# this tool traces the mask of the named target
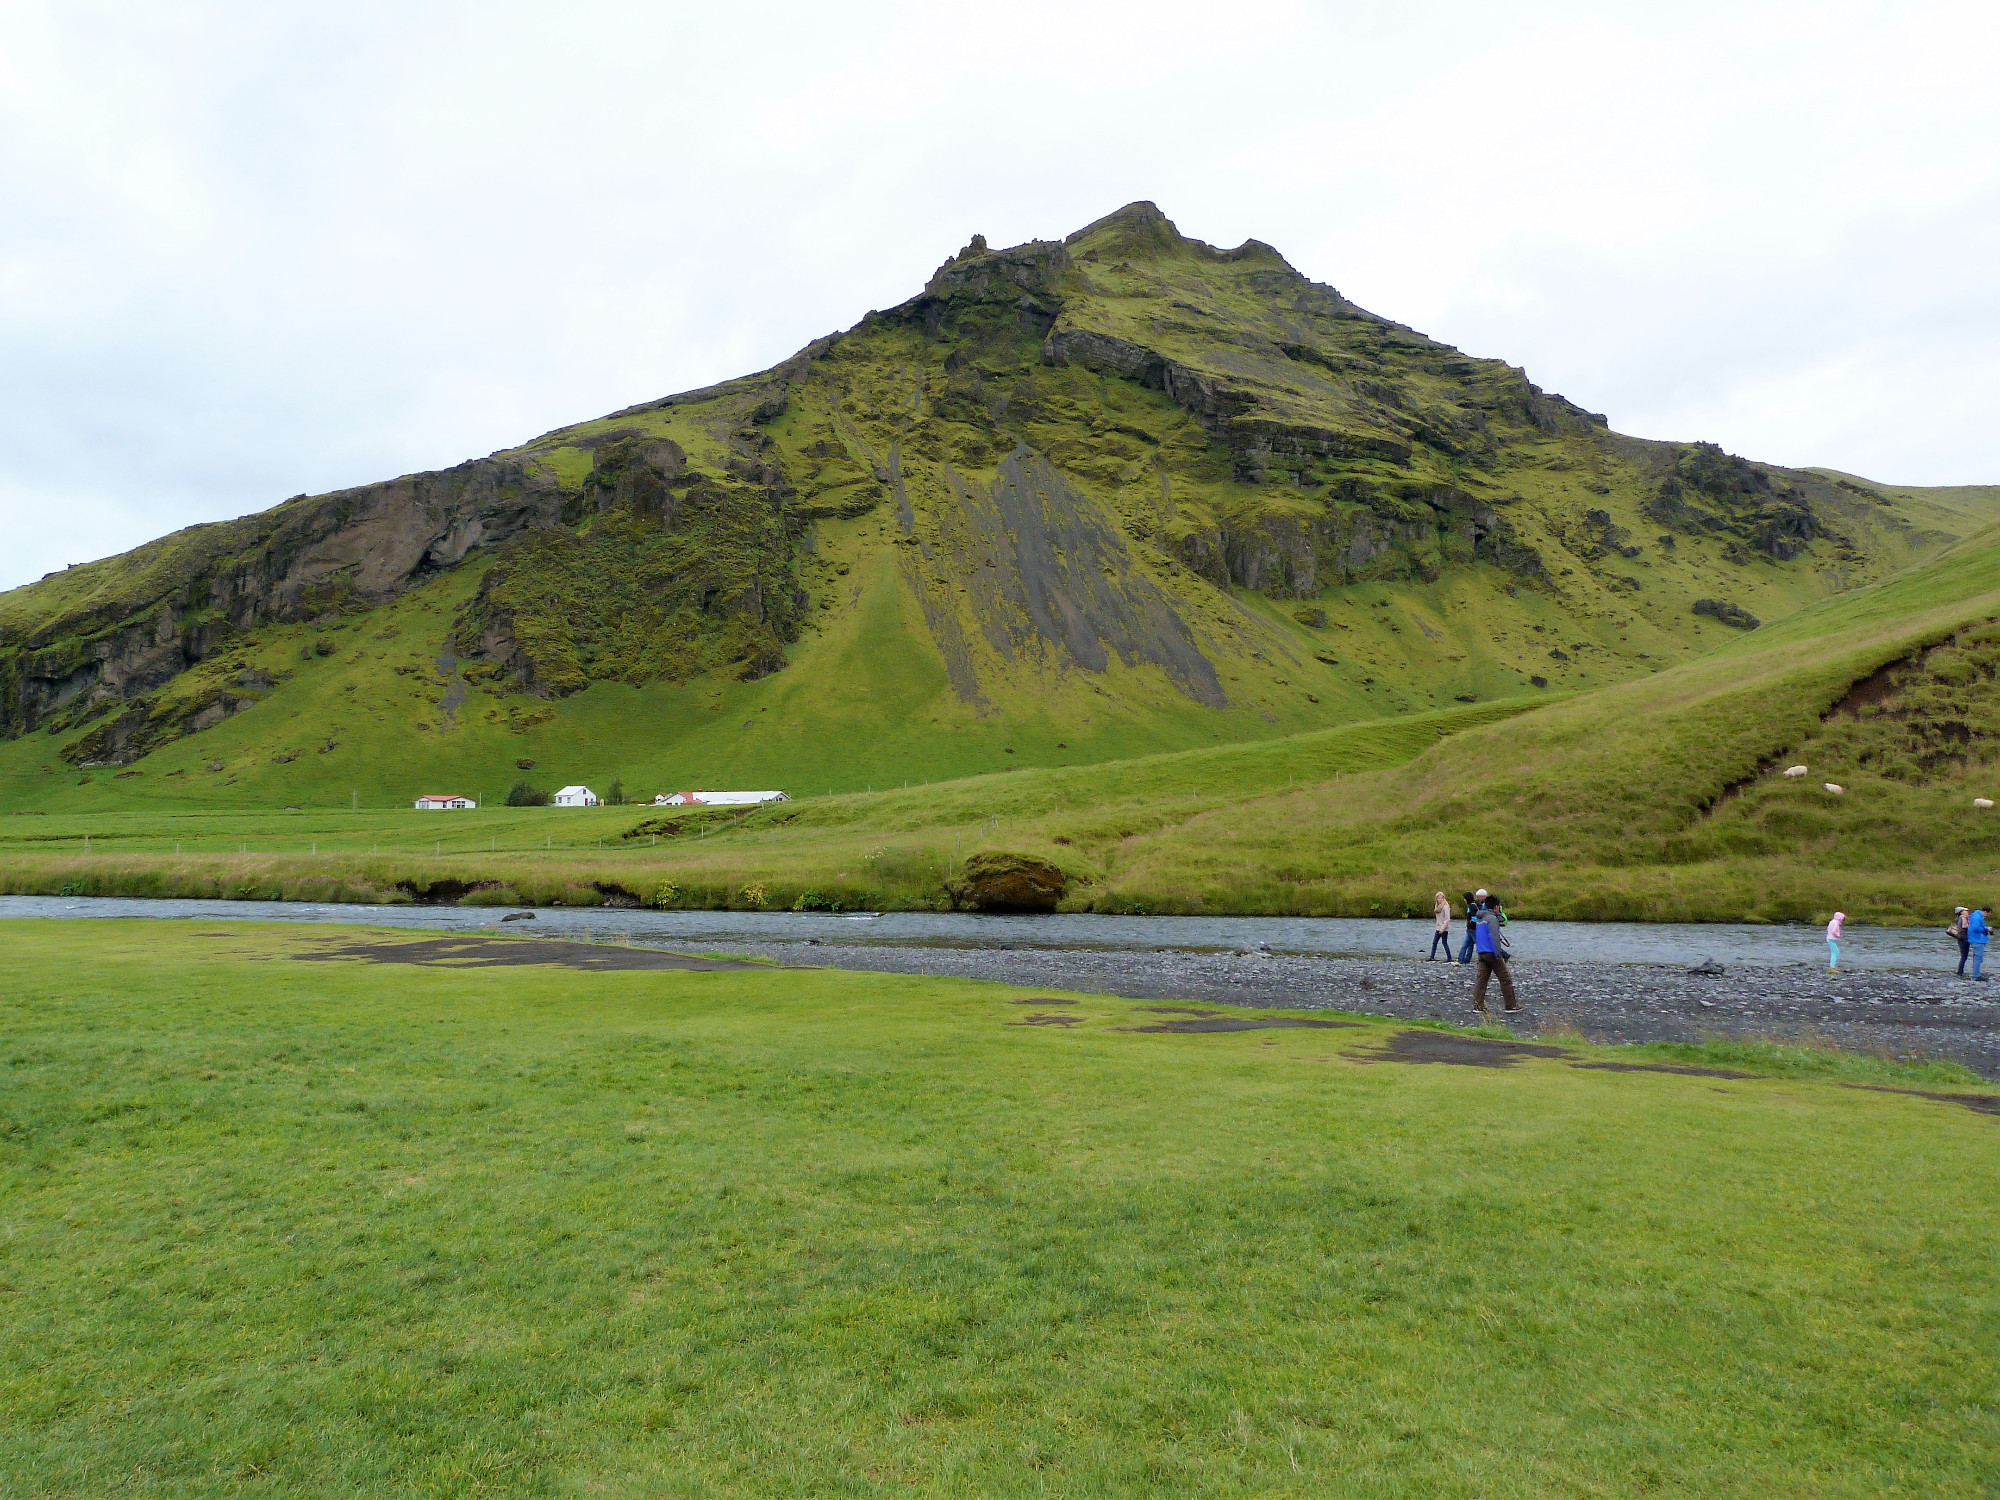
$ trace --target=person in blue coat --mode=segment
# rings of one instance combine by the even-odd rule
[[[1972,965],[1972,978],[1979,982],[1987,982],[1981,971],[1990,937],[1990,907],[1983,906],[1973,910],[1968,920],[1967,937],[1970,946]]]
[[[1483,1014],[1488,1011],[1485,999],[1489,978],[1497,974],[1500,983],[1504,1011],[1511,1013],[1521,1010],[1508,964],[1500,928],[1503,919],[1498,900],[1480,893],[1483,898],[1475,930],[1478,964],[1474,987],[1473,1010]]]

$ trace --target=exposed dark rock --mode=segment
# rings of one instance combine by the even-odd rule
[[[1114,652],[1125,665],[1157,664],[1185,695],[1213,707],[1228,702],[1214,667],[1200,651],[1169,597],[1134,565],[1129,550],[1107,516],[1041,455],[1022,445],[1003,458],[990,488],[974,488],[947,471],[960,506],[945,541],[975,566],[947,566],[942,554],[928,563],[953,581],[970,573],[969,593],[987,643],[1006,661],[1048,650],[1090,672],[1104,672]],[[949,670],[955,656],[952,633],[939,631],[941,609],[931,621]],[[962,684],[956,671],[952,681],[966,701],[977,701],[977,683]],[[989,558],[1002,566],[977,566]],[[927,565],[912,558],[913,571]]]
[[[1683,534],[1707,534],[1725,537],[1725,558],[1746,564],[1756,554],[1781,562],[1795,558],[1817,537],[1836,537],[1821,518],[1807,494],[1796,486],[1774,487],[1768,474],[1761,468],[1708,443],[1697,443],[1680,451],[1670,470],[1662,477],[1645,507],[1648,517]]]
[[[1695,614],[1714,618],[1734,628],[1745,630],[1756,630],[1760,625],[1758,618],[1735,604],[1705,598],[1696,601],[1692,608]]]
[[[1067,876],[1059,867],[1034,857],[984,851],[967,858],[958,876],[945,887],[955,907],[995,912],[1053,912],[1067,890]]]
[[[555,482],[527,459],[481,459],[452,468],[289,502],[242,520],[194,527],[107,562],[87,566],[105,579],[100,587],[51,612],[22,637],[0,640],[0,733],[10,737],[154,692],[243,633],[266,623],[303,621],[387,601],[425,577],[483,548],[559,518],[564,500]]]

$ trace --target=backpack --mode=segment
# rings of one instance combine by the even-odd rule
[[[1955,915],[1950,926],[1946,929],[1947,935],[1955,939],[1966,935],[1968,928],[1968,916]]]

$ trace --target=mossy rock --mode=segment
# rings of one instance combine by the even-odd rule
[[[1064,871],[1047,861],[1012,853],[986,852],[975,854],[966,861],[958,878],[946,884],[955,908],[993,912],[1053,912],[1067,890],[1068,878]]]

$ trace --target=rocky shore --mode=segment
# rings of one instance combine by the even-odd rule
[[[1813,1041],[1902,1059],[1951,1058],[1990,1078],[2000,1078],[2000,986],[1957,980],[1951,972],[1857,972],[1836,976],[1806,965],[1693,973],[1678,967],[1520,960],[1513,965],[1523,1009],[1516,1017],[1501,1017],[1496,985],[1487,996],[1495,1021],[1507,1021],[1522,1036],[1567,1029],[1603,1042],[1698,1041],[1716,1034]],[[949,975],[1141,998],[1182,999],[1251,1006],[1346,1010],[1404,1018],[1471,1022],[1472,967],[1412,960],[1306,957],[1252,950],[1225,953],[867,946],[822,942],[730,946],[781,962],[910,974]]]

